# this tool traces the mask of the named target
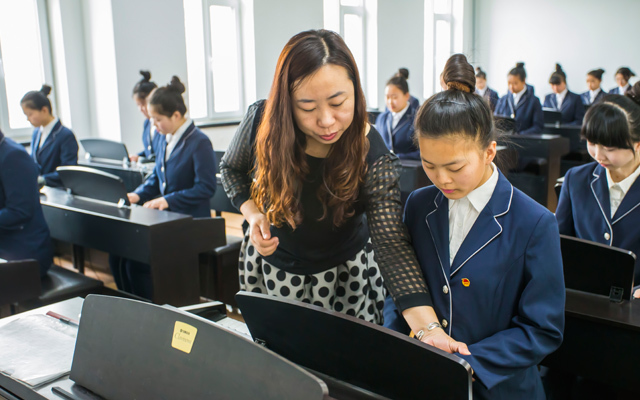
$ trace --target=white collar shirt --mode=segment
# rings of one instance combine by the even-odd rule
[[[638,167],[633,173],[626,178],[619,182],[614,182],[612,178],[609,170],[606,171],[608,187],[609,187],[610,200],[611,212],[611,219],[614,216],[622,201],[624,197],[628,192],[631,187],[640,174],[640,167]]]
[[[170,158],[171,154],[177,145],[183,135],[186,131],[189,126],[191,125],[192,121],[190,118],[187,118],[185,122],[178,128],[174,134],[167,134],[166,137],[167,144],[165,154],[165,162]]]
[[[490,200],[492,196],[498,181],[499,175],[497,167],[492,163],[491,165],[493,172],[487,181],[482,185],[471,192],[463,198],[456,200],[448,199],[449,213],[449,239],[450,265],[451,265],[458,251],[477,219],[479,215]]]
[[[560,93],[556,94],[555,93],[557,104],[557,109],[560,110],[563,102],[568,92],[568,89],[564,88],[566,89]]]
[[[39,146],[40,149],[52,131],[54,126],[56,125],[59,120],[58,118],[54,118],[50,123],[40,128],[41,132]]]
[[[392,129],[395,129],[400,120],[404,115],[407,111],[409,107],[409,102],[407,102],[406,106],[400,111],[396,113],[392,112]]]
[[[524,88],[524,89],[517,93],[515,93],[513,94],[514,102],[514,106],[518,106],[517,105],[524,94],[526,93],[527,89],[526,84]]]

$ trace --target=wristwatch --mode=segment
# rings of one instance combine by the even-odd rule
[[[426,331],[428,332],[434,330],[432,329],[441,328],[443,327],[437,322],[432,322],[426,327]],[[415,336],[418,340],[421,340],[425,333],[426,333],[425,330],[422,329],[416,333]]]

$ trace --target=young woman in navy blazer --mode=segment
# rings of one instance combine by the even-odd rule
[[[40,203],[38,183],[38,168],[23,147],[5,136],[0,131],[0,258],[10,260],[36,259],[40,265],[41,276],[45,276],[52,263],[53,253],[49,230],[45,221]]]
[[[413,140],[415,114],[419,108],[419,104],[412,102],[407,81],[410,72],[406,68],[401,68],[387,83],[385,88],[386,110],[376,118],[376,128],[382,137],[388,149],[392,151],[401,159],[408,159],[419,160],[419,151]]]
[[[35,127],[31,141],[31,155],[38,167],[39,173],[38,180],[39,184],[57,187],[61,187],[62,183],[56,170],[58,166],[77,165],[78,151],[78,144],[72,131],[62,125],[58,118],[53,117],[51,103],[48,96],[51,91],[51,86],[43,85],[40,91],[30,91],[21,100],[21,106],[30,123]]]
[[[526,84],[526,72],[524,68],[524,63],[520,62],[508,73],[508,82],[509,92],[499,100],[494,113],[497,116],[512,118],[516,120],[516,132],[520,134],[533,134],[540,133],[544,126],[544,117],[540,101],[535,95],[532,86]]]
[[[617,70],[615,75],[615,79],[618,85],[617,87],[610,90],[608,94],[615,94],[624,95],[632,87],[629,83],[630,78],[636,76],[634,72],[627,67],[622,67]]]
[[[543,108],[551,108],[561,112],[561,123],[569,125],[582,125],[585,112],[584,106],[579,95],[568,90],[566,83],[566,75],[559,64],[556,64],[556,68],[550,77],[549,81],[553,93],[545,96]]]
[[[589,90],[581,94],[582,101],[585,106],[589,106],[598,102],[607,94],[601,87],[602,76],[605,71],[602,69],[597,69],[588,72],[586,81],[588,86]]]
[[[147,98],[152,91],[157,88],[156,83],[151,81],[151,75],[149,71],[139,71],[143,77],[135,86],[133,90],[133,99],[138,107],[139,111],[144,115],[145,119],[143,126],[142,143],[143,141],[143,150],[136,154],[130,155],[130,160],[136,162],[142,157],[149,161],[155,161],[156,149],[161,140],[162,135],[159,135],[151,122],[147,106]]]
[[[562,342],[564,323],[564,285],[558,228],[552,213],[511,185],[493,162],[496,152],[496,135],[489,106],[475,91],[474,70],[463,55],[458,54],[451,57],[445,66],[444,79],[450,89],[433,96],[422,106],[416,118],[416,134],[425,171],[434,186],[415,190],[407,200],[404,219],[431,295],[440,323],[429,326],[426,330],[443,328],[453,339],[466,343],[470,354],[457,354],[469,363],[474,373],[473,396],[477,399],[544,399],[545,395],[537,366],[546,356],[556,350]]]
[[[556,212],[560,233],[628,250],[640,256],[640,182],[637,178],[640,173],[640,81],[624,96],[616,95],[608,95],[600,102],[588,109],[581,135],[587,140],[587,149],[596,162],[570,169],[565,176]],[[637,258],[635,270],[635,282],[640,285],[640,258]]]
[[[487,86],[486,73],[479,67],[477,67],[475,77],[476,75],[476,93],[485,99],[489,104],[492,112],[494,112],[499,99],[498,93]]]
[[[192,120],[185,115],[187,110],[182,95],[186,88],[175,75],[169,85],[157,89],[151,94],[148,110],[158,132],[163,138],[157,149],[155,168],[149,178],[132,193],[127,194],[131,204],[141,204],[145,207],[176,212],[190,215],[194,217],[211,217],[209,202],[216,189],[216,164],[214,150],[208,137],[195,126]],[[149,265],[129,260],[123,260],[119,263],[111,263],[112,271],[118,285],[138,295],[148,298],[152,298],[151,274]]]

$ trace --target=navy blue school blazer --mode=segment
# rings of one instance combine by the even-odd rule
[[[628,85],[623,90],[618,86],[614,88],[609,91],[609,94],[616,94],[623,95],[630,89],[631,85],[630,84],[626,84]]]
[[[167,161],[165,163],[166,141],[165,136],[158,133],[163,138],[159,144],[157,150],[155,167],[153,172],[146,181],[134,191],[140,196],[140,204],[162,195],[168,202],[170,211],[186,214],[196,217],[211,217],[209,201],[216,189],[216,175],[217,169],[213,147],[208,137],[192,123],[183,134]]]
[[[640,231],[638,227],[640,223],[640,181],[636,180],[623,199],[615,214],[611,217],[610,196],[606,174],[606,169],[596,162],[569,169],[565,176],[558,203],[556,214],[560,233],[571,236],[625,249],[634,252],[637,256],[635,267],[635,285],[640,285]]]
[[[75,136],[71,130],[65,127],[58,121],[53,127],[51,132],[41,147],[39,146],[41,134],[41,128],[34,129],[31,142],[31,155],[39,169],[39,175],[44,177],[48,186],[57,187],[63,186],[56,170],[58,166],[77,165],[78,155],[78,144]]]
[[[487,87],[486,91],[482,97],[488,102],[491,108],[492,112],[494,112],[496,108],[496,106],[499,100],[499,96],[497,92]],[[476,89],[476,94],[480,94],[479,93]]]
[[[561,112],[561,123],[569,125],[582,125],[583,120],[585,113],[584,105],[580,96],[577,94],[570,91],[567,91],[560,110],[558,110],[557,99],[555,93],[549,94],[545,96],[543,107],[548,108],[552,108]]]
[[[600,101],[605,97],[607,93],[603,90],[601,89],[599,93],[596,96],[592,104],[590,101],[590,91],[585,92],[580,95],[582,100],[583,105],[585,105],[585,106],[594,104]]]
[[[146,119],[143,125],[143,133],[142,137],[143,145],[143,150],[138,153],[138,157],[144,157],[149,160],[154,160],[156,153],[156,149],[158,145],[162,140],[162,136],[158,131],[151,140],[151,133],[152,125],[150,119]]]
[[[449,215],[448,199],[434,186],[418,189],[411,194],[406,203],[404,221],[408,228],[414,249],[431,295],[434,309],[446,333],[456,340],[467,343],[471,356],[456,354],[466,360],[474,370],[476,379],[473,385],[474,399],[546,399],[537,367],[544,357],[557,349],[563,339],[565,292],[558,227],[553,214],[517,189],[500,173],[494,193],[465,238],[451,265],[449,261]],[[385,326],[393,325],[394,321],[385,321]]]
[[[53,250],[48,227],[45,220],[40,202],[38,184],[38,169],[23,146],[6,137],[0,131],[0,259],[13,260],[36,259],[40,265],[41,276],[45,276],[53,261]]]
[[[542,131],[544,127],[544,117],[540,101],[534,94],[532,87],[527,86],[527,90],[515,107],[513,103],[513,95],[510,91],[499,100],[494,113],[496,116],[513,118],[515,115],[517,133],[522,134],[536,134]]]
[[[420,160],[420,153],[418,147],[413,143],[414,127],[414,120],[419,107],[415,102],[408,101],[409,107],[394,129],[391,128],[393,120],[393,116],[391,112],[388,108],[382,113],[378,115],[375,126],[382,137],[388,149],[392,151],[401,159],[407,159]]]

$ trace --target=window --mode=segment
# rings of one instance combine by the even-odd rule
[[[463,27],[462,23],[464,3],[464,0],[425,0],[425,60],[424,64],[425,68],[424,74],[425,78],[424,97],[428,98],[434,93],[441,90],[440,83],[440,76],[449,57],[453,54],[462,52],[462,31]]]
[[[190,113],[191,117],[197,120],[220,120],[237,118],[243,114],[245,106],[243,84],[242,52],[240,4],[240,0],[184,0],[186,45],[187,51],[188,93]]]
[[[31,0],[18,1],[6,0],[0,0],[0,127],[4,133],[10,136],[25,136],[30,135],[33,128],[24,116],[20,103],[21,98],[29,91],[38,90],[45,82],[53,86],[52,78],[50,50],[48,46],[46,9],[43,1]]]
[[[359,70],[361,81],[367,100],[367,107],[372,108],[378,108],[377,89],[377,0],[324,0],[324,14],[325,28],[340,33],[353,55]]]

